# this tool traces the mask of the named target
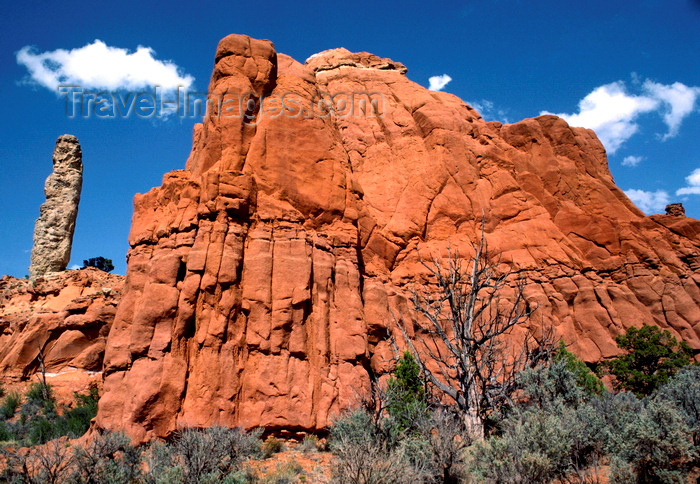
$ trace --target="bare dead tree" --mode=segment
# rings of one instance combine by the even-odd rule
[[[501,274],[497,273],[498,260],[494,261],[488,250],[482,223],[481,237],[478,245],[473,244],[474,256],[465,261],[450,250],[445,261],[435,256],[430,262],[421,261],[434,283],[432,291],[429,285],[412,291],[413,307],[421,316],[415,324],[416,338],[411,338],[405,321],[397,321],[397,325],[426,378],[439,394],[454,402],[464,417],[464,424],[476,435],[485,433],[487,420],[493,410],[510,401],[516,389],[516,378],[520,371],[548,357],[554,349],[552,334],[546,331],[538,338],[527,331],[518,349],[513,343],[512,330],[527,321],[533,311],[524,298],[524,282],[520,279],[511,291],[511,299],[506,299],[504,292],[508,287],[512,275],[510,271]]]
[[[37,358],[39,362],[40,368],[40,374],[39,379],[41,387],[43,401],[46,402],[50,401],[51,395],[50,388],[46,380],[46,373],[44,356],[42,347],[37,342],[38,351]]]

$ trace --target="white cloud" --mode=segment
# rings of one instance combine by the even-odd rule
[[[441,74],[443,75],[433,76],[429,78],[429,85],[428,89],[435,91],[440,91],[453,79],[449,75],[445,74]]]
[[[622,161],[622,165],[624,166],[633,167],[638,165],[644,158],[641,156],[626,156]]]
[[[109,46],[97,39],[92,43],[72,50],[60,49],[39,53],[31,46],[25,46],[16,53],[17,62],[28,69],[31,81],[54,91],[61,85],[75,85],[87,89],[114,91],[121,90],[134,90],[159,86],[164,90],[174,90],[178,87],[189,88],[195,79],[191,76],[183,73],[175,63],[154,59],[154,50],[149,47],[139,46],[134,53],[126,49]]]
[[[668,85],[664,85],[647,80],[643,83],[643,87],[650,97],[660,100],[664,105],[665,111],[663,115],[664,121],[670,131],[663,136],[663,140],[676,136],[683,120],[686,117],[693,111],[696,101],[700,95],[700,87],[690,87],[678,82]]]
[[[70,266],[67,268],[70,270],[77,270],[81,269],[81,266],[77,264],[74,264]]]
[[[482,118],[486,120],[497,120],[503,123],[507,124],[510,122],[506,111],[502,109],[497,109],[492,101],[485,99],[478,101],[468,101],[467,104],[468,104],[481,114]]]
[[[637,189],[625,190],[625,194],[646,214],[659,213],[663,211],[666,205],[670,203],[669,194],[663,190],[658,190],[654,192]]]
[[[676,191],[676,196],[689,195],[700,195],[700,168],[696,168],[691,174],[686,177],[686,181],[688,186],[681,188]]]
[[[494,106],[493,102],[485,99],[480,100],[482,101],[471,101],[467,103],[471,106],[483,116],[486,112],[493,111]]]
[[[643,114],[655,112],[661,115],[669,131],[663,136],[664,140],[677,135],[682,122],[694,109],[695,104],[700,95],[700,87],[691,87],[678,82],[668,85],[664,85],[647,80],[640,86],[633,80],[633,84],[641,93],[633,94],[628,92],[624,82],[619,81],[597,87],[580,101],[578,113],[565,113],[557,114],[573,126],[580,126],[593,129],[610,154],[615,153],[623,143],[639,131],[638,118]],[[545,111],[540,114],[552,114]]]

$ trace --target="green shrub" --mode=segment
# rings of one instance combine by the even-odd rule
[[[394,377],[390,378],[387,385],[387,409],[389,413],[398,423],[402,429],[415,429],[418,421],[426,415],[427,409],[424,385],[421,378],[419,366],[410,351],[405,351],[394,372]]]
[[[0,422],[0,442],[6,442],[10,441],[15,440],[15,436],[14,434],[5,422]]]
[[[44,386],[40,383],[33,383],[25,394],[26,402],[22,407],[19,421],[13,422],[11,428],[7,429],[18,439],[35,445],[44,443],[52,439],[63,436],[77,438],[83,435],[89,427],[91,419],[96,415],[99,396],[96,387],[91,387],[87,394],[74,393],[75,407],[63,410],[63,415],[59,415],[50,385]],[[18,395],[9,394],[0,407],[0,415],[13,415],[12,406],[20,404]],[[49,400],[45,399],[48,394]]]
[[[58,436],[56,430],[55,424],[45,417],[43,416],[36,416],[29,421],[29,429],[28,438],[32,445],[41,445]]]
[[[22,398],[20,394],[16,391],[12,391],[7,395],[4,398],[0,407],[0,420],[6,420],[12,418],[15,414],[21,403]]]
[[[25,392],[25,396],[27,403],[43,406],[46,402],[50,402],[54,400],[54,394],[51,385],[47,384],[45,385],[40,382],[34,382],[30,384],[29,389]]]
[[[93,385],[89,389],[88,394],[74,393],[76,404],[74,408],[66,410],[60,420],[62,420],[59,425],[64,428],[62,435],[68,435],[74,438],[82,436],[89,428],[91,420],[97,415],[97,407],[99,399],[99,395],[97,387]]]
[[[591,395],[600,395],[605,391],[605,387],[602,382],[588,367],[585,363],[574,354],[568,351],[562,341],[553,358],[554,362],[564,361],[566,370],[570,371],[576,378],[577,385],[583,389],[587,393]]]
[[[649,395],[678,371],[682,367],[690,364],[693,353],[688,344],[684,342],[679,342],[666,330],[662,331],[656,326],[645,325],[638,329],[633,327],[629,328],[626,334],[616,336],[616,343],[628,353],[603,363],[603,367],[615,378],[615,388],[633,392],[640,397]]]

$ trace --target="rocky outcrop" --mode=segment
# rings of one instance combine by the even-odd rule
[[[46,200],[40,209],[40,215],[35,224],[34,239],[29,270],[30,279],[34,280],[48,273],[65,270],[70,259],[71,249],[82,185],[82,175],[83,169],[81,148],[77,138],[71,135],[62,135],[57,140],[53,155],[53,172],[46,180],[44,189]]]
[[[79,271],[69,271],[48,275],[35,282],[4,276],[0,281],[0,372],[3,382],[27,379],[39,370],[40,362],[38,356],[41,350],[44,359],[45,370],[50,373],[59,373],[70,370],[101,372],[106,338],[112,323],[121,294],[124,277],[103,272],[93,268],[87,268]]]
[[[487,242],[501,257],[502,267],[527,280],[525,295],[536,309],[531,326],[550,325],[588,362],[617,354],[614,337],[634,325],[658,323],[700,350],[700,221],[664,215],[646,217],[616,186],[609,171],[604,148],[591,130],[571,127],[555,116],[543,116],[509,125],[484,121],[476,111],[451,94],[430,91],[409,80],[401,63],[337,48],[312,57],[303,65],[275,51],[271,42],[233,35],[219,42],[209,91],[216,101],[202,124],[195,127],[193,148],[184,170],[165,174],[162,186],[135,198],[126,287],[105,350],[104,387],[96,427],[125,429],[137,442],[171,434],[178,426],[236,425],[309,430],[325,428],[331,417],[365,397],[372,378],[390,368],[395,317],[409,323],[417,318],[407,299],[408,288],[428,282],[420,258],[446,255],[448,247],[468,257],[484,217]]]
[[[685,217],[686,215],[685,210],[682,203],[673,203],[669,204],[665,207],[666,215],[674,216],[679,217]]]

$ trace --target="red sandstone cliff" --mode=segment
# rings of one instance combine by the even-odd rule
[[[27,379],[40,369],[39,350],[43,354],[46,372],[54,373],[75,370],[100,372],[102,368],[105,343],[121,294],[124,277],[103,272],[92,267],[78,271],[69,271],[54,273],[32,281],[4,276],[0,281],[0,373],[4,382]]]
[[[231,34],[218,45],[209,92],[225,102],[195,128],[193,149],[184,170],[166,174],[162,186],[135,198],[126,287],[106,346],[104,389],[97,420],[98,427],[124,429],[137,440],[167,435],[179,426],[235,425],[317,430],[369,389],[370,374],[386,370],[393,313],[409,322],[413,317],[404,290],[424,274],[417,255],[445,254],[448,245],[467,255],[484,213],[488,243],[515,272],[527,278],[526,297],[537,306],[534,324],[548,323],[589,362],[617,353],[613,337],[633,325],[653,323],[669,329],[700,350],[700,221],[668,216],[645,217],[612,181],[603,147],[592,131],[571,127],[555,116],[543,116],[510,125],[484,121],[476,111],[451,94],[429,91],[406,78],[404,65],[368,54],[336,49],[313,56],[303,65],[275,51],[271,42]],[[319,116],[318,100],[328,95],[370,92],[382,114],[371,116],[359,109],[350,115]],[[281,116],[273,101],[291,93],[296,97]],[[253,100],[249,110],[240,113],[234,100],[247,92]]]

